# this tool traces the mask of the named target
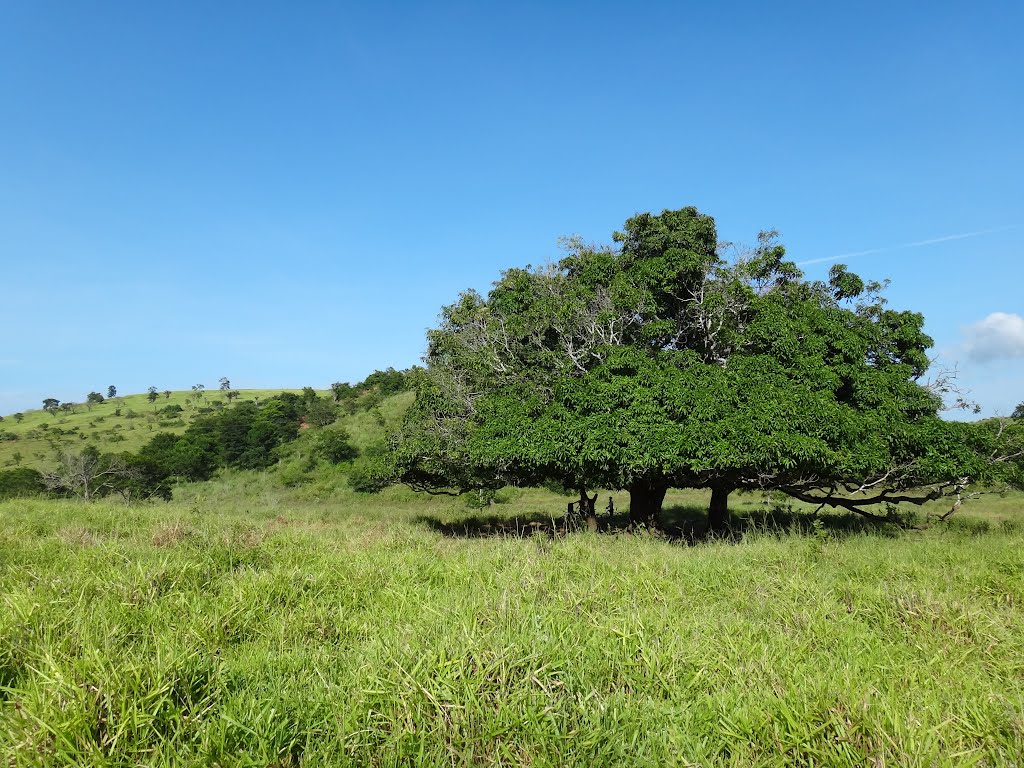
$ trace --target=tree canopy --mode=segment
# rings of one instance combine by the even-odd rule
[[[417,398],[393,446],[391,477],[421,489],[448,492],[555,481],[581,492],[599,487],[629,490],[631,516],[638,521],[655,521],[668,487],[711,488],[710,526],[727,525],[727,496],[736,489],[779,490],[793,497],[870,514],[875,505],[962,495],[970,482],[1019,478],[1019,463],[1013,463],[1013,432],[944,420],[941,382],[925,383],[931,339],[924,333],[922,314],[888,308],[880,283],[868,283],[837,263],[826,281],[807,280],[771,232],[762,232],[754,249],[740,249],[727,261],[712,218],[692,208],[634,215],[614,237],[619,247],[593,247],[575,239],[567,241],[567,254],[557,264],[506,270],[486,297],[469,290],[442,311],[440,327],[428,332],[427,368],[417,378]]]

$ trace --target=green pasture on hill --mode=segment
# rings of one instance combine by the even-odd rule
[[[625,532],[561,535],[545,525],[566,499],[540,490],[507,489],[487,510],[470,510],[463,499],[421,496],[398,488],[369,497],[330,484],[328,476],[288,490],[270,473],[226,473],[216,481],[177,488],[175,502],[136,505],[17,499],[0,505],[0,752],[11,766],[294,766],[363,765],[1013,766],[1024,750],[1024,495],[985,499],[942,525],[903,533],[837,517],[808,518],[799,508],[771,511],[758,495],[736,498],[741,534],[693,545]],[[667,500],[670,517],[702,516],[706,495],[680,491]]]
[[[152,404],[145,393],[117,396],[97,405],[76,404],[74,412],[34,410],[24,410],[20,423],[12,414],[5,415],[0,425],[0,433],[12,434],[16,439],[0,440],[0,470],[21,466],[44,470],[54,465],[55,446],[95,447],[102,452],[136,452],[159,432],[183,433],[202,408],[228,404],[225,392],[218,390],[205,391],[202,400],[197,400],[192,391],[172,391],[168,397],[161,392]],[[270,396],[284,392],[300,393],[302,389],[240,389],[237,401],[264,400]],[[168,415],[160,411],[175,404],[183,409],[180,413]],[[327,390],[318,390],[320,396],[330,396]]]

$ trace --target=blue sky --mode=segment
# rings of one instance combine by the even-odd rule
[[[1024,398],[1024,252],[1024,50],[1019,42],[1024,6],[1017,3],[486,3],[0,2],[0,321],[0,414],[39,406],[43,397],[80,401],[89,390],[212,387],[225,375],[238,387],[325,385],[417,363],[440,307],[468,286],[485,290],[502,269],[555,257],[557,237],[575,233],[602,242],[634,212],[693,205],[716,217],[722,239],[753,242],[759,229],[780,229],[790,255],[815,278],[838,256],[867,278],[892,278],[891,304],[924,313],[938,352],[989,413],[1007,413]]]

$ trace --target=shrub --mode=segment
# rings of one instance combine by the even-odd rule
[[[36,470],[29,468],[18,468],[6,471],[0,471],[0,499],[28,496],[40,495],[45,492],[45,486],[42,475]]]
[[[385,472],[379,459],[365,457],[356,462],[348,474],[347,481],[350,487],[357,492],[366,493],[376,493],[382,490],[392,483],[390,476]]]
[[[286,487],[296,487],[305,483],[311,479],[305,466],[306,462],[299,460],[283,465],[278,473],[278,479],[280,483]]]
[[[340,429],[335,430],[325,430],[318,433],[314,440],[314,453],[319,457],[333,464],[338,464],[357,458],[358,450],[349,443],[350,436],[347,431]]]
[[[323,427],[328,425],[336,421],[338,417],[338,409],[336,405],[326,400],[315,398],[306,404],[304,417],[307,423],[312,426]]]

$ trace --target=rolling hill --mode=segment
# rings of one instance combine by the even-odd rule
[[[162,392],[152,403],[146,393],[117,396],[95,405],[77,404],[70,410],[45,411],[41,409],[22,412],[20,419],[6,414],[0,424],[0,470],[19,466],[45,470],[53,465],[60,448],[94,446],[101,452],[136,452],[159,432],[182,434],[197,417],[232,405],[223,391],[207,391],[198,400],[191,390]],[[383,423],[393,422],[411,399],[411,393],[402,393],[388,398],[354,400],[350,413],[343,413],[336,425],[349,431],[354,445],[362,449],[383,436]],[[301,393],[301,388],[289,389],[241,389],[235,402],[262,401],[281,392]],[[317,390],[320,397],[330,397],[330,390]]]

